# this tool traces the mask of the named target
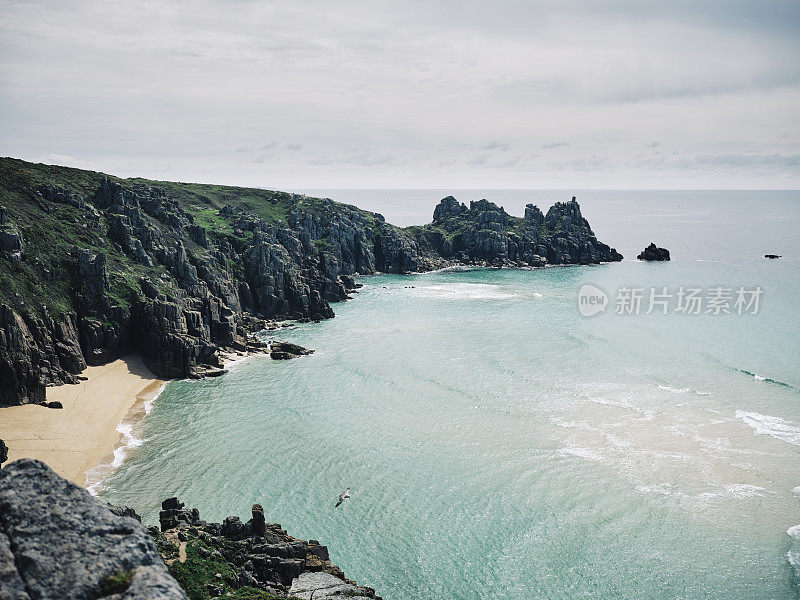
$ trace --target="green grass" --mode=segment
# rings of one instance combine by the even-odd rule
[[[192,540],[187,545],[186,549],[187,557],[186,561],[182,563],[176,560],[168,568],[170,573],[179,583],[191,600],[209,600],[212,596],[208,589],[209,585],[219,586],[224,590],[223,595],[228,591],[232,591],[231,586],[226,582],[233,579],[234,572],[231,566],[221,558],[213,555],[208,558],[203,558],[197,550],[202,547],[212,550],[199,540]],[[221,578],[216,576],[221,574]]]
[[[159,187],[200,225],[206,228],[209,239],[215,246],[225,240],[241,255],[252,245],[252,231],[236,235],[232,220],[218,213],[223,206],[230,205],[253,214],[269,223],[287,222],[290,211],[296,208],[315,214],[324,224],[333,215],[347,210],[347,206],[311,197],[269,190],[205,184],[156,181],[136,178],[124,179],[79,169],[31,163],[11,158],[0,158],[0,205],[7,208],[9,220],[22,234],[24,245],[22,262],[15,264],[5,255],[0,255],[0,302],[8,303],[17,311],[45,315],[45,310],[52,318],[75,310],[73,277],[75,262],[71,255],[72,248],[87,249],[94,253],[103,252],[106,256],[110,286],[109,295],[111,303],[126,307],[141,297],[139,279],[146,275],[156,281],[167,270],[160,265],[149,268],[137,263],[109,238],[109,221],[102,209],[98,228],[90,227],[84,210],[46,200],[36,192],[42,185],[53,185],[67,189],[91,205],[97,189],[105,177],[129,189],[145,185]],[[183,236],[183,240],[192,261],[207,256],[208,252]],[[151,224],[160,229],[168,245],[177,239],[174,231],[150,217]],[[374,214],[361,210],[360,214],[376,235],[378,230],[377,220]],[[228,264],[235,277],[244,278],[244,264]],[[324,252],[331,249],[326,240],[316,240],[317,247]]]

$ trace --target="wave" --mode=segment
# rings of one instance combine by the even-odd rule
[[[788,388],[795,389],[791,384],[778,380],[764,376],[742,369],[730,367],[735,371],[753,378],[756,381],[774,384],[779,386]]]
[[[791,537],[795,538],[796,540],[800,540],[800,524],[789,528],[786,533]]]
[[[658,385],[658,388],[664,390],[669,391],[673,393],[683,394],[689,392],[691,388],[675,388],[667,386],[662,385]]]
[[[500,286],[491,284],[461,283],[449,283],[437,285],[421,286],[416,288],[419,292],[429,297],[452,300],[465,299],[496,300],[503,300],[513,298],[517,296],[517,294],[503,290]]]
[[[118,445],[114,450],[111,461],[97,466],[86,472],[86,489],[91,495],[96,496],[106,489],[104,483],[123,463],[128,454],[134,449],[141,446],[146,440],[135,436],[135,430],[145,417],[149,415],[156,400],[166,387],[166,382],[160,386],[157,392],[145,400],[141,405],[141,410],[135,404],[115,429],[122,435]]]
[[[598,452],[590,448],[578,447],[566,447],[558,450],[558,456],[571,456],[599,462],[604,461],[604,457]]]
[[[800,446],[800,427],[782,418],[762,414],[754,412],[737,410],[735,416],[749,426],[754,429],[757,435],[767,435],[788,443],[795,446]]]

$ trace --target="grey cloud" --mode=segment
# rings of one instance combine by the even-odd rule
[[[727,187],[733,169],[748,173],[755,186],[800,185],[800,175],[791,180],[773,175],[798,174],[793,157],[800,152],[800,136],[792,125],[800,120],[800,2],[725,0],[645,2],[638,0],[499,0],[491,5],[481,0],[412,0],[275,3],[239,1],[233,10],[222,0],[146,4],[130,0],[69,2],[0,0],[0,143],[5,153],[30,158],[59,154],[61,162],[87,164],[121,174],[168,177],[289,186],[343,182],[344,187],[414,185],[408,178],[455,182],[467,171],[500,186],[530,185],[520,172],[547,171],[555,184],[571,185],[592,169],[608,172],[608,185],[626,186],[631,179],[660,186],[666,169],[683,170]],[[636,157],[657,141],[680,155]],[[272,165],[267,182],[258,161]],[[534,152],[559,148],[535,162]]]
[[[497,141],[491,141],[485,145],[480,149],[492,151],[495,150],[504,151],[508,151],[509,148],[509,144]]]
[[[736,154],[723,154],[701,155],[669,159],[665,158],[651,158],[638,161],[638,166],[643,167],[662,169],[689,170],[698,170],[711,168],[734,169],[738,170],[745,169],[767,170],[780,173],[793,173],[800,174],[800,154],[791,154],[787,155],[776,153],[765,154],[759,153],[740,153]]]

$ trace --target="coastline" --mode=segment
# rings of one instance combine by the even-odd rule
[[[124,456],[124,448],[137,445],[130,434],[130,426],[147,413],[152,403],[166,384],[150,372],[138,355],[129,355],[105,365],[88,367],[81,375],[87,378],[78,384],[47,387],[46,401],[60,401],[64,409],[51,409],[36,405],[13,406],[0,408],[0,439],[4,440],[9,448],[9,461],[31,457],[43,461],[60,475],[85,488],[98,481],[89,481],[88,472],[115,468]]]

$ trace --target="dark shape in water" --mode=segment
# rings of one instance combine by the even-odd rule
[[[637,257],[637,259],[647,261],[670,261],[670,252],[666,249],[657,247],[654,243],[650,243]]]

